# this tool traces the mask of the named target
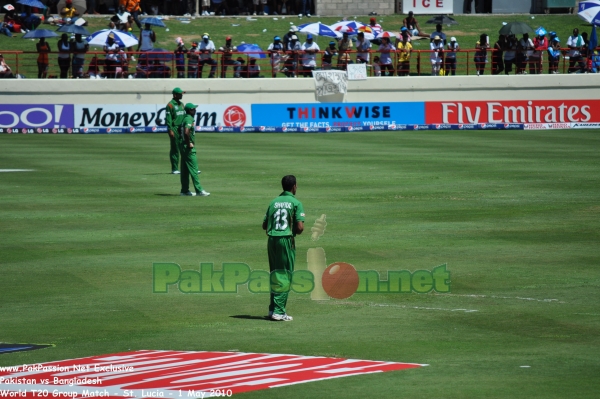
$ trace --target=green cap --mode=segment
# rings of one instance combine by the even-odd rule
[[[184,109],[187,110],[195,109],[199,106],[191,103],[187,103],[186,105],[185,103]]]
[[[181,89],[182,88],[177,87],[173,89],[172,93],[175,94],[183,94],[186,92]]]

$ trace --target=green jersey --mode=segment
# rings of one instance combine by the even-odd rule
[[[269,236],[296,236],[295,227],[298,221],[305,221],[305,215],[302,203],[290,192],[284,191],[280,196],[274,199],[270,204],[265,215],[263,222],[267,222],[267,227],[266,231]]]
[[[176,131],[179,135],[179,141],[180,145],[186,145],[185,134],[185,129],[187,128],[189,129],[190,141],[195,147],[195,121],[193,116],[186,114],[185,115],[180,124],[178,129]]]
[[[183,103],[173,98],[166,106],[166,112],[165,121],[168,129],[172,131],[176,134],[178,133],[178,128],[181,124],[186,114]]]

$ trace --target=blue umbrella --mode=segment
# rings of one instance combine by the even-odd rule
[[[318,22],[316,23],[312,23],[300,25],[298,28],[299,33],[316,35],[319,36],[325,36],[335,38],[341,38],[342,34],[332,29],[330,26]]]
[[[238,52],[245,53],[249,55],[249,57],[257,59],[267,58],[263,50],[256,44],[242,44],[238,46],[237,47]]]
[[[593,55],[594,50],[595,50],[598,45],[598,41],[596,29],[596,26],[594,25],[591,32],[589,40],[588,47]]]
[[[141,20],[142,25],[143,24],[147,24],[160,27],[166,27],[165,23],[159,18],[155,17],[148,17]]]
[[[584,20],[594,25],[600,25],[600,1],[596,0],[586,0],[588,1],[583,1],[579,3],[578,10],[578,16]]]
[[[21,37],[24,39],[49,38],[56,37],[60,36],[53,31],[45,29],[36,29],[38,30],[33,30],[28,32],[24,35]]]
[[[46,6],[38,0],[18,0],[17,3],[20,4],[27,6],[43,9],[47,7]]]
[[[68,24],[70,25],[64,25],[60,27],[57,31],[58,32],[75,34],[79,34],[83,35],[88,36],[91,34],[82,26],[78,26],[73,24]]]

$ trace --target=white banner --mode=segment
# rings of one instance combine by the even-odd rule
[[[348,80],[365,80],[367,79],[367,75],[366,64],[360,63],[362,64],[348,64],[347,66]]]
[[[150,127],[160,127],[165,125],[165,104],[142,104],[138,105],[130,104],[84,104],[75,106],[75,128],[127,128]],[[220,126],[243,127],[252,125],[250,104],[239,104],[235,105],[227,104],[200,104],[197,109],[196,122],[197,126]]]
[[[347,86],[348,76],[346,71],[324,70],[320,71],[312,71],[315,83],[317,99],[319,97],[341,94],[345,94],[347,91]]]
[[[409,11],[413,11],[414,14],[453,14],[453,0],[403,0],[402,9],[403,14],[408,14]]]

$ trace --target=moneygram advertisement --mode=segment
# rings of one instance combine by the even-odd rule
[[[75,106],[75,112],[74,129],[80,129],[80,133],[125,133],[148,132],[166,132],[166,111],[165,104],[144,104],[138,105],[124,104],[120,105],[87,104]],[[205,105],[199,104],[195,118],[198,127],[221,126],[241,128],[252,124],[251,111],[250,105],[209,104]]]

